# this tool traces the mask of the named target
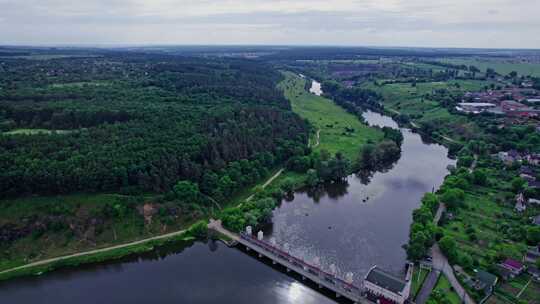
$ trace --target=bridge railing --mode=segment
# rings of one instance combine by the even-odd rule
[[[243,232],[239,234],[241,238],[269,252],[278,257],[283,256],[289,262],[298,264],[305,269],[314,271],[317,276],[333,280],[334,284],[339,283],[340,287],[352,293],[355,292],[360,292],[361,288],[353,284],[349,283],[333,274],[330,273],[316,266],[310,264],[306,262],[302,259],[296,257],[283,250],[253,236]]]

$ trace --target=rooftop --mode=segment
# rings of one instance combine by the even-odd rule
[[[503,265],[508,266],[515,269],[521,269],[523,266],[524,265],[520,262],[516,260],[508,258],[503,263]]]
[[[371,269],[365,280],[384,288],[397,294],[402,292],[405,287],[406,283],[405,281],[375,266],[375,267]]]
[[[462,102],[463,103],[458,103],[458,105],[463,106],[481,107],[494,107],[497,105],[490,103],[476,102],[472,103]]]
[[[497,282],[497,277],[494,275],[488,272],[482,270],[478,270],[476,273],[476,278],[477,280],[482,282],[486,287],[490,287],[495,285]]]

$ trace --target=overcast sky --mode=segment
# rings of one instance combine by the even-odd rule
[[[217,44],[367,45],[390,46],[479,47],[508,48],[540,48],[540,0],[310,0],[273,1],[269,0],[0,0],[0,44]]]

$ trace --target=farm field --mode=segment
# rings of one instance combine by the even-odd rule
[[[478,59],[474,58],[470,59],[450,58],[452,59],[447,58],[440,60],[443,62],[459,65],[466,65],[468,66],[473,65],[480,69],[483,72],[485,72],[487,68],[491,68],[495,70],[499,74],[505,75],[515,70],[519,75],[528,75],[538,77],[540,76],[540,64],[528,63],[511,62],[498,59]]]
[[[451,114],[448,110],[441,105],[439,100],[435,100],[429,95],[433,94],[436,90],[444,89],[454,94],[464,93],[462,92],[480,90],[485,86],[490,84],[490,82],[473,80],[456,80],[448,82],[436,82],[418,83],[414,86],[409,83],[404,83],[386,84],[381,86],[377,86],[372,82],[365,84],[361,87],[374,90],[381,94],[384,100],[385,109],[393,113],[403,114],[409,116],[411,120],[417,124],[429,124],[438,126],[436,132],[459,141],[462,141],[461,137],[466,137],[472,134],[478,134],[480,130],[465,117]]]
[[[522,275],[508,282],[500,282],[494,293],[486,302],[487,304],[510,303],[519,303],[536,304],[540,303],[540,298],[537,297],[540,293],[540,283],[531,279],[531,277],[527,275]]]
[[[305,90],[306,80],[290,72],[285,72],[285,79],[279,86],[284,90],[286,98],[290,100],[293,111],[309,121],[314,126],[314,130],[320,130],[320,145],[315,148],[315,150],[325,150],[333,154],[337,152],[342,152],[346,157],[352,161],[356,160],[362,146],[370,141],[376,142],[382,138],[383,134],[379,131],[364,124],[354,115],[347,112],[342,108],[326,98],[314,95]],[[349,133],[346,128],[354,130]]]

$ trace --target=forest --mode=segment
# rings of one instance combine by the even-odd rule
[[[282,75],[263,63],[238,59],[212,59],[125,52],[117,51],[84,57],[83,55],[45,60],[28,60],[13,56],[1,58],[0,70],[0,197],[18,197],[33,194],[50,195],[80,192],[116,192],[128,194],[169,191],[182,179],[196,184],[203,194],[219,201],[266,175],[270,169],[292,156],[304,154],[310,126],[291,111],[290,106],[276,86]],[[47,132],[31,132],[42,129]]]

